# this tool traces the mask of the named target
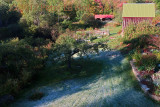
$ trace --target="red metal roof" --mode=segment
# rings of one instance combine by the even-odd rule
[[[114,18],[114,15],[95,15],[95,19],[100,18]]]

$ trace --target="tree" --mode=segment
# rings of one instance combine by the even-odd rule
[[[160,0],[155,0],[155,2],[157,6],[158,9],[160,9]]]
[[[51,1],[47,1],[45,2],[41,0],[23,0],[23,2],[17,1],[13,2],[13,5],[16,5],[18,9],[19,10],[20,10],[23,15],[22,16],[21,21],[20,19],[20,24],[23,26],[24,30],[24,34],[31,36],[45,38],[52,39],[53,33],[51,32],[52,30],[53,25],[55,25],[58,21],[58,19],[56,11],[52,10],[55,8],[51,7],[51,4],[49,3],[53,3]]]
[[[95,14],[102,14],[103,12],[103,6],[101,0],[90,0],[90,13]]]
[[[102,13],[106,14],[110,14],[112,11],[110,8],[110,4],[107,2],[105,2],[104,5],[104,12]]]
[[[76,17],[76,9],[74,4],[68,4],[70,5],[65,5],[63,13],[64,12],[70,19],[70,20],[74,21],[74,20]],[[67,9],[66,10],[66,8],[67,8]]]
[[[9,4],[5,2],[2,0],[0,0],[0,9],[1,17],[0,15],[1,23],[0,21],[2,27],[3,26],[8,26],[9,24],[13,24],[18,22],[21,16],[21,15],[18,11],[14,11],[14,9],[10,9],[10,8]]]
[[[91,43],[86,42],[84,37],[78,37],[78,35],[77,35],[72,31],[67,30],[66,33],[60,36],[59,37],[56,42],[55,46],[53,48],[54,52],[58,53],[55,55],[60,57],[59,58],[59,59],[64,60],[68,66],[69,69],[72,69],[72,63],[71,63],[73,59],[72,60],[73,55],[77,54],[78,53],[81,55],[79,56],[85,55],[89,54],[87,53],[98,52],[98,47],[103,47],[104,49],[104,45],[101,43],[93,44],[89,44]]]

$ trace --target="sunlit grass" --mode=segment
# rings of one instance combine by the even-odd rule
[[[112,49],[114,49],[118,47],[119,49],[118,45],[119,46],[122,40],[121,41],[122,37],[120,34],[117,33],[122,29],[122,26],[115,27],[111,26],[107,26],[107,27],[101,29],[103,30],[107,30],[108,28],[110,32],[110,36],[106,36],[102,38],[97,39],[93,41],[94,43],[103,42],[107,42],[108,47]]]
[[[117,34],[117,31],[118,33],[121,29],[122,31],[122,26],[115,27],[111,26],[108,27],[111,35]]]

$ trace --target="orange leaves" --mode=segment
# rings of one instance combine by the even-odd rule
[[[160,15],[159,15],[154,18],[153,19],[152,24],[155,25],[159,22],[160,22]]]

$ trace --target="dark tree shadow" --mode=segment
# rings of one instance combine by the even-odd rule
[[[39,106],[48,103],[53,102],[61,98],[67,96],[65,97],[70,96],[76,93],[87,90],[90,90],[90,87],[87,87],[91,84],[96,83],[99,79],[103,79],[104,81],[118,76],[125,75],[123,79],[118,85],[114,85],[114,87],[118,87],[119,84],[125,85],[126,88],[129,80],[130,81],[133,83],[128,87],[131,87],[121,92],[116,94],[102,99],[98,99],[95,101],[90,103],[84,104],[82,105],[85,106],[94,106],[99,104],[102,103],[102,106],[106,107],[107,106],[131,106],[139,106],[144,107],[148,104],[149,105],[153,104],[153,102],[144,97],[143,93],[141,93],[139,88],[136,87],[138,87],[136,81],[134,84],[134,79],[132,82],[131,79],[133,79],[133,75],[131,73],[131,68],[128,63],[122,65],[124,59],[122,55],[120,55],[120,53],[116,51],[111,51],[109,52],[100,52],[98,56],[94,56],[94,58],[92,59],[104,61],[104,64],[105,62],[107,66],[105,66],[104,71],[97,75],[94,75],[90,77],[75,79],[67,80],[59,83],[53,84],[49,87],[51,92],[45,93],[46,96],[36,103],[36,101],[32,104],[35,106]],[[45,88],[41,90],[46,90],[44,89],[48,87],[43,87]],[[28,101],[26,102],[30,103],[32,102]],[[117,69],[114,68],[116,67]],[[145,99],[144,101],[142,100]],[[18,100],[21,101],[23,100]]]

